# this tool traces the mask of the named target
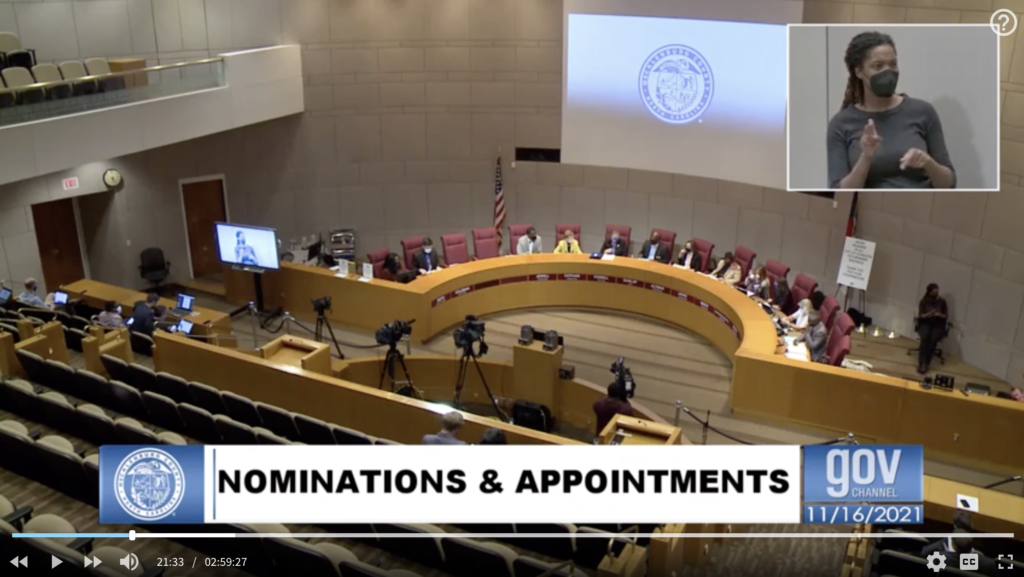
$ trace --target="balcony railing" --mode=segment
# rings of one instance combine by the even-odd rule
[[[44,82],[13,88],[0,89],[0,127],[108,108],[225,86],[225,80],[223,59],[218,57],[187,62],[161,65],[51,82]]]

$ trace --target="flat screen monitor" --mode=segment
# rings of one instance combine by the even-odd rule
[[[0,304],[7,302],[11,298],[12,294],[11,289],[5,288],[0,288]]]
[[[181,319],[178,324],[177,328],[179,332],[186,334],[184,335],[189,335],[193,327],[193,323],[185,319]]]
[[[276,233],[274,229],[246,226],[224,223],[216,223],[215,228],[220,260],[227,264],[275,270],[279,269],[279,257]]]
[[[187,311],[191,312],[192,310],[195,297],[190,295],[184,294],[178,294],[176,308],[179,311]]]
[[[54,303],[57,305],[66,305],[68,302],[68,293],[61,291],[55,291],[54,296]]]

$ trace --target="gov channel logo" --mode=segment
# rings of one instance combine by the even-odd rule
[[[918,445],[884,445],[822,446],[803,447],[804,489],[804,502],[923,502],[923,448]]]

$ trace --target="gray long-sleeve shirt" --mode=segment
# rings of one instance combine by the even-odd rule
[[[951,188],[956,186],[955,172],[946,145],[940,119],[933,106],[928,102],[903,95],[903,102],[892,109],[880,112],[865,112],[853,106],[848,106],[836,114],[829,123],[827,140],[829,188],[839,188],[840,181],[849,174],[861,154],[860,137],[869,119],[873,120],[882,142],[872,161],[863,189],[924,189],[933,186],[925,170],[910,168],[900,170],[900,160],[909,149],[917,148],[926,152],[938,163],[954,171],[954,181]]]

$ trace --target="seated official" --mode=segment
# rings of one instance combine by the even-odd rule
[[[819,290],[817,290],[809,296],[811,303],[813,311],[820,311],[826,297],[824,293]]]
[[[483,434],[479,442],[480,445],[507,445],[507,440],[505,434],[500,429],[494,428],[488,428]]]
[[[720,259],[710,273],[710,275],[718,278],[722,278],[732,265],[734,261],[734,256],[732,252],[726,252],[722,259]]]
[[[537,233],[534,227],[527,228],[526,234],[518,239],[517,244],[517,254],[539,254],[543,251],[541,238]]]
[[[458,439],[457,436],[464,423],[464,417],[459,411],[452,411],[445,414],[442,418],[442,430],[435,434],[428,434],[423,436],[422,444],[427,445],[466,445],[464,441]]]
[[[702,264],[701,256],[696,252],[692,241],[687,241],[678,256],[677,264],[685,268],[696,271],[702,271]]]
[[[132,322],[130,326],[130,331],[152,336],[157,324],[158,320],[162,321],[162,316],[158,319],[157,312],[157,308],[164,309],[162,313],[166,313],[165,307],[158,307],[160,296],[156,293],[148,293],[146,301],[141,301],[135,304],[132,316]]]
[[[736,287],[742,280],[742,267],[738,261],[732,261],[728,268],[724,272],[721,276],[721,280],[731,287]]]
[[[413,267],[421,274],[426,274],[434,271],[443,269],[444,265],[439,255],[434,250],[432,238],[424,238],[422,249],[413,255]]]
[[[769,301],[776,310],[782,310],[786,307],[790,297],[790,288],[788,282],[785,278],[778,278],[771,286],[771,293]]]
[[[809,316],[813,309],[810,299],[802,299],[798,304],[796,311],[792,314],[781,319],[783,324],[792,329],[801,331],[807,328]]]
[[[808,317],[808,329],[794,341],[798,343],[802,342],[806,344],[810,354],[810,361],[818,363],[823,363],[827,362],[827,342],[828,338],[826,326],[821,320],[820,314],[816,311],[812,311]]]
[[[766,271],[763,266],[757,266],[752,269],[744,283],[743,288],[754,296],[760,297],[766,299],[770,298],[769,289],[769,283]]]
[[[973,541],[968,530],[961,527],[955,527],[953,531],[953,537],[940,540],[925,546],[920,553],[920,557],[926,557],[935,552],[943,553],[947,558],[947,565],[954,567],[959,567],[960,554],[978,554],[978,573],[991,577],[998,577],[1000,573],[997,562],[993,559],[985,556],[973,547]]]
[[[565,230],[563,239],[559,241],[554,250],[554,254],[582,254],[582,251],[577,240],[575,238],[572,230]]]
[[[48,306],[43,298],[38,295],[38,284],[36,280],[30,277],[23,282],[25,289],[17,298],[18,302],[31,307],[53,310],[54,306]]]
[[[595,414],[596,434],[600,435],[603,430],[614,416],[618,414],[629,416],[633,414],[632,408],[627,398],[625,389],[615,382],[612,382],[607,389],[607,396],[595,402],[592,407]]]
[[[410,271],[406,270],[402,263],[402,260],[398,254],[393,252],[388,254],[385,258],[382,269],[382,279],[402,283],[407,283],[416,278],[419,271]]]
[[[97,318],[98,323],[105,328],[110,329],[116,329],[124,326],[124,320],[121,314],[121,308],[116,301],[108,301],[104,303],[104,310],[100,312]]]
[[[920,337],[919,359],[918,372],[923,375],[928,371],[931,361],[939,342],[944,338],[947,326],[948,308],[946,301],[939,294],[939,285],[932,283],[927,286],[926,292],[919,303],[917,331]]]
[[[627,256],[629,249],[628,245],[617,230],[613,230],[609,238],[604,243],[602,247],[602,253],[618,256]]]
[[[660,242],[660,233],[654,230],[650,237],[642,246],[638,258],[660,262],[664,263],[668,263],[670,259],[670,252],[668,248]]]

